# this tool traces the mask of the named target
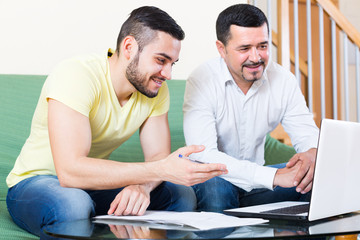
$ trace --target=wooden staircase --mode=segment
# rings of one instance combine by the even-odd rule
[[[359,52],[360,44],[360,34],[356,29],[338,9],[338,0],[276,0],[276,11],[277,25],[274,27],[271,20],[268,21],[272,29],[278,29],[271,31],[271,38],[274,50],[271,58],[290,70],[295,74],[297,70],[300,72],[299,83],[308,104],[309,109],[314,115],[314,120],[319,127],[322,118],[328,118],[339,119],[353,121],[360,121],[359,90],[357,93],[355,89],[360,89],[359,76],[359,64],[357,61],[354,75],[356,77],[349,79],[345,79],[349,74],[345,71],[348,71],[347,61],[343,55],[347,51],[342,44],[346,41],[355,45],[356,51]],[[281,126],[280,124],[270,135],[291,146],[290,139]],[[308,13],[311,18],[311,30],[307,29]],[[294,25],[294,16],[298,16],[298,27]],[[293,39],[297,29],[298,40]],[[309,32],[311,36],[311,41],[307,39]],[[296,15],[294,5],[298,5]],[[296,43],[300,50],[296,51]],[[310,45],[310,52],[307,50]],[[310,60],[307,55],[311,55]],[[323,27],[320,26],[323,21]],[[324,59],[320,58],[322,54]],[[358,52],[356,56],[358,60]],[[273,3],[274,1],[267,2]]]

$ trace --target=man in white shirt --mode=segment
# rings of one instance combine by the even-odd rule
[[[260,9],[248,4],[238,4],[225,9],[219,16],[216,24],[217,38],[216,45],[221,57],[204,63],[191,74],[187,82],[183,109],[184,113],[184,132],[187,145],[194,144],[203,144],[206,148],[204,152],[192,154],[192,157],[200,161],[213,163],[218,162],[226,164],[229,173],[194,186],[198,201],[198,210],[221,211],[225,209],[286,200],[308,200],[308,193],[311,189],[318,136],[318,130],[309,111],[296,79],[293,74],[279,65],[269,60],[269,29],[266,17]],[[264,166],[264,147],[266,135],[274,129],[280,122],[289,135],[297,153],[284,165],[268,167]]]

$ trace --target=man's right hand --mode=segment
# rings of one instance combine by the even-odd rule
[[[301,161],[299,161],[293,166],[289,168],[289,167],[282,168],[277,170],[277,171],[274,178],[274,184],[273,182],[274,187],[278,186],[286,188],[294,187],[294,181],[295,177],[299,170],[301,166]]]
[[[204,182],[212,178],[223,174],[227,174],[228,172],[226,165],[218,163],[211,163],[203,164],[195,163],[187,159],[183,158],[179,158],[179,154],[186,156],[190,155],[192,153],[200,152],[204,150],[205,146],[195,145],[185,147],[181,148],[169,155],[166,159],[162,160],[161,169],[158,173],[163,180],[166,181],[187,186],[190,186]]]

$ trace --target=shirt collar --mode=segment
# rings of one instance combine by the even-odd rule
[[[223,76],[223,80],[225,84],[228,82],[232,82],[236,83],[235,82],[223,58],[220,58],[222,73],[221,75]]]
[[[109,48],[107,52],[107,56],[108,58],[112,56],[115,52],[112,48]]]

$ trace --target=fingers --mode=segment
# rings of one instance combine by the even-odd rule
[[[286,165],[286,167],[292,168],[291,167],[295,166],[298,161],[301,160],[300,157],[300,155],[299,154],[295,154],[288,162]]]
[[[114,225],[110,224],[109,227],[111,232],[118,238],[130,238],[130,236],[125,226],[121,225]]]
[[[301,159],[299,158],[297,162],[298,163],[300,164],[300,167],[296,174],[294,178],[294,186],[296,186],[296,190],[297,192],[306,193],[310,191],[312,186],[313,175],[314,171],[314,162],[308,159]]]
[[[113,211],[109,214],[113,214],[118,216],[123,215],[128,215],[130,214],[125,214],[125,210],[129,208],[128,207],[129,203],[133,205],[134,204],[132,200],[130,200],[130,192],[125,189],[127,188],[125,188],[117,195],[111,204],[108,213],[109,213],[111,209]]]
[[[117,200],[118,196],[116,196],[116,197],[110,205],[110,207],[108,211],[108,215],[114,214],[115,211],[118,206],[118,204]]]
[[[141,191],[137,187],[131,186],[127,186],[129,187],[124,188],[115,198],[111,204],[107,214],[122,215],[143,215],[145,212],[150,203],[150,199],[149,195]]]
[[[302,181],[309,170],[310,166],[310,164],[308,162],[304,161],[302,161],[299,169],[296,174],[294,178],[294,186],[298,186],[301,181]]]
[[[214,177],[220,176],[221,175],[226,174],[229,172],[225,169],[226,170],[217,170],[208,170],[209,168],[204,167],[206,168],[202,168],[195,170],[194,169],[189,173],[183,176],[181,180],[180,184],[187,186],[192,186],[197,184],[202,183]],[[203,165],[203,164],[199,164],[193,163],[196,165]],[[209,164],[204,164],[206,165],[211,165]],[[212,169],[212,167],[210,168],[211,169]]]
[[[150,203],[150,201],[149,201],[145,204],[141,204],[140,208],[137,215],[144,215],[146,210]]]
[[[206,148],[201,145],[191,145],[186,147],[181,148],[174,152],[166,158],[162,165],[164,170],[160,172],[162,181],[168,181],[173,183],[187,186],[191,186],[205,181],[217,176],[228,173],[226,165],[217,163],[210,163],[202,164],[196,163],[183,157],[179,157],[180,154],[187,157],[190,154],[202,151]]]
[[[110,230],[115,236],[117,238],[126,239],[130,238],[141,239],[148,239],[151,233],[149,228],[147,227],[141,226],[121,225],[112,225],[110,224],[109,226]]]
[[[191,146],[186,146],[182,148],[181,147],[178,151],[183,155],[187,156],[193,153],[197,153],[203,151],[205,148],[205,146],[201,145],[189,145]]]
[[[296,191],[303,193],[306,193],[310,191],[312,187],[312,183],[315,163],[316,150],[317,149],[313,148],[305,152],[296,154],[291,158],[286,166],[290,168],[294,167],[297,163],[301,162],[301,166],[300,168],[296,174],[294,180],[294,186],[297,186]]]
[[[120,192],[115,198],[111,204],[109,209],[108,212],[109,216],[110,214],[119,215],[123,215],[121,214],[125,211],[127,204],[127,200],[126,202],[124,198],[126,198],[127,196],[124,197],[124,192]]]
[[[213,172],[205,173],[197,173],[197,178],[194,178],[194,183],[190,185],[195,185],[201,183],[202,183],[214,177],[216,177],[227,173],[228,172],[224,173],[224,171],[211,171]]]
[[[312,183],[313,179],[314,168],[313,164],[311,164],[308,169],[305,176],[301,179],[301,181],[297,186],[296,190],[297,192],[301,192],[302,194],[306,193],[310,191],[312,187]]]
[[[307,187],[312,180],[312,178],[313,162],[303,153],[299,153],[301,154],[295,154],[289,161],[285,167],[292,168],[300,163],[300,167],[296,173],[293,184],[295,186],[297,186],[297,191],[300,192]]]
[[[125,210],[121,209],[120,208],[116,215],[137,215],[143,200],[141,195],[139,194],[133,194],[129,196],[131,197],[122,198],[122,202],[124,202],[124,204],[119,204],[122,206],[126,206]]]
[[[221,176],[219,175],[227,174],[228,172],[226,165],[217,163],[200,164],[198,163],[188,162],[189,167],[191,170],[190,174],[188,176],[188,180],[189,182],[185,185],[190,186],[197,184],[202,183],[214,177]]]
[[[227,173],[227,169],[225,164],[215,163],[198,164],[200,163],[198,162],[193,162],[189,160],[186,161],[190,164],[189,166],[197,172],[205,172],[218,171],[222,171]],[[179,149],[177,152],[178,152],[182,155],[188,156],[189,155],[193,153],[200,152],[204,150],[206,148],[202,145],[191,145]]]
[[[312,181],[300,192],[303,194],[305,194],[309,192],[310,190],[311,192],[312,186]]]
[[[133,234],[132,238],[141,239],[148,239],[150,235],[151,231],[150,231],[149,227],[143,226],[133,226],[133,230],[134,234]]]
[[[221,171],[223,175],[224,174],[227,173],[227,169],[226,165],[218,163],[209,163],[205,164],[193,163],[191,161],[191,166],[194,170],[196,172],[208,172]]]

